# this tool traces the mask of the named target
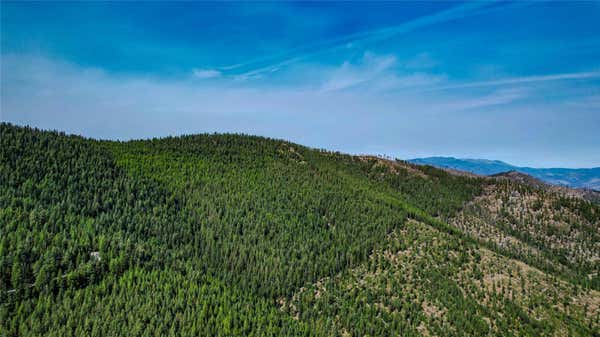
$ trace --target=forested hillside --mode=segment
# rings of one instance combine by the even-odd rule
[[[560,335],[587,336],[600,333],[600,301],[598,277],[600,208],[583,200],[549,194],[515,183],[501,183],[496,180],[453,175],[432,167],[312,149],[280,140],[241,135],[199,135],[125,142],[102,141],[4,124],[0,128],[0,336],[411,336]],[[531,250],[519,250],[496,239],[498,235],[516,238]],[[482,204],[491,197],[506,200],[499,212]],[[515,191],[524,198],[511,200]]]

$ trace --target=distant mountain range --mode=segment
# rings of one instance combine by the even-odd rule
[[[481,175],[492,175],[509,171],[516,171],[530,175],[547,183],[577,188],[586,188],[600,190],[600,167],[575,169],[567,168],[536,168],[515,166],[498,160],[472,159],[462,159],[451,157],[429,157],[409,160],[412,163],[426,165],[430,165],[441,168],[448,168],[458,170],[466,171]]]

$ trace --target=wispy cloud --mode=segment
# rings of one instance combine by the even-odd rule
[[[353,64],[346,60],[339,68],[334,71],[330,77],[322,86],[321,90],[325,92],[345,89],[356,86],[375,79],[380,76],[396,64],[396,58],[390,55],[384,56],[377,56],[371,53],[365,53],[360,63],[361,64]]]
[[[444,22],[461,18],[490,12],[511,5],[499,5],[492,7],[488,2],[468,2],[445,10],[418,18],[398,25],[370,31],[360,32],[313,44],[301,46],[276,55],[272,55],[237,64],[221,67],[219,69],[239,78],[246,79],[256,77],[263,73],[273,72],[291,64],[319,55],[332,52],[344,48],[348,48],[349,44],[354,48],[360,46],[364,47],[370,43],[384,40],[428,26]]]
[[[493,156],[490,152],[502,148],[505,154],[520,152],[524,160],[548,161],[551,152],[561,161],[570,156],[584,163],[600,163],[599,110],[600,65],[596,5],[585,3],[540,4],[535,2],[496,2],[479,1],[454,4],[407,5],[403,4],[333,4],[329,6],[262,5],[202,4],[203,11],[175,6],[173,12],[189,12],[178,26],[155,22],[152,8],[134,13],[126,20],[115,10],[106,11],[105,5],[92,5],[73,20],[54,20],[65,15],[46,16],[44,6],[14,6],[11,11],[3,11],[2,27],[8,32],[2,41],[0,119],[106,138],[125,138],[201,132],[241,132],[284,138],[309,145],[353,152],[389,153],[407,157],[402,151],[416,151]],[[120,34],[104,34],[111,44],[103,55],[89,55],[99,41],[83,41],[79,36],[108,32]],[[64,5],[64,13],[72,12],[72,6]],[[75,26],[74,34],[60,34]]]
[[[589,72],[566,73],[560,74],[553,74],[532,76],[514,77],[481,81],[477,81],[462,83],[458,83],[435,87],[430,90],[443,90],[467,88],[480,87],[497,86],[519,84],[554,81],[569,80],[578,80],[600,78],[600,71],[591,71]]]
[[[497,90],[485,95],[469,98],[458,98],[441,105],[444,112],[449,113],[455,111],[477,109],[508,104],[527,97],[529,90],[524,88],[512,88],[510,89],[503,89]]]
[[[435,152],[448,153],[458,147],[469,154],[486,153],[491,148],[511,149],[529,146],[537,151],[540,147],[539,138],[548,139],[549,144],[543,144],[549,151],[554,144],[590,144],[583,152],[587,161],[599,161],[597,152],[598,138],[593,136],[598,124],[598,114],[580,107],[540,106],[531,103],[536,92],[523,87],[503,88],[482,94],[471,90],[418,93],[401,90],[393,93],[364,90],[362,84],[380,83],[388,78],[395,87],[414,82],[421,75],[427,82],[427,76],[418,74],[396,77],[394,82],[390,79],[399,61],[390,56],[367,55],[357,64],[348,64],[346,70],[359,77],[373,71],[376,80],[346,80],[359,90],[338,90],[322,91],[320,87],[284,87],[273,84],[267,87],[250,86],[245,82],[219,85],[190,79],[168,80],[142,76],[122,76],[65,62],[43,58],[2,54],[1,120],[79,133],[95,137],[123,139],[203,132],[241,132],[288,139],[308,145],[357,153],[386,153],[403,158]],[[535,128],[529,126],[541,118],[552,120]],[[564,111],[579,112],[577,119]],[[527,105],[519,105],[526,99]]]
[[[435,75],[423,73],[406,73],[400,74],[398,69],[400,65],[397,59],[394,55],[377,55],[367,51],[358,62],[353,63],[349,61],[345,61],[341,66],[332,71],[325,81],[321,86],[321,92],[329,92],[359,87],[361,91],[372,92],[394,90],[411,87],[430,86],[443,81],[445,77],[440,75]]]
[[[221,76],[221,72],[217,70],[213,69],[200,69],[196,68],[192,70],[192,73],[195,78],[202,79],[206,79],[219,77]]]

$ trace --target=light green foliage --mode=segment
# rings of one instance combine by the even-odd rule
[[[306,336],[310,331],[306,324],[295,321],[272,305],[270,301],[250,295],[233,286],[227,286],[220,282],[193,270],[179,271],[167,270],[163,271],[134,268],[119,276],[107,276],[100,282],[81,289],[69,289],[57,295],[49,294],[41,294],[32,312],[29,302],[22,302],[14,309],[21,314],[29,313],[30,321],[12,321],[19,326],[10,327],[23,335],[67,337],[68,336],[113,336],[117,335],[138,336],[234,336],[253,335],[276,336]]]
[[[460,213],[451,220],[452,224],[482,242],[509,256],[515,257],[539,268],[587,288],[600,289],[600,206],[575,197],[569,197],[549,189],[543,189],[504,180],[500,180],[486,187],[484,193],[468,203]]]
[[[300,290],[283,307],[292,315],[309,322],[318,322],[337,335],[343,335],[343,331],[351,331],[353,335],[386,336],[418,336],[424,334],[442,336],[495,336],[502,335],[523,336],[530,335],[553,336],[557,335],[584,336],[592,335],[597,321],[598,308],[586,312],[585,306],[596,306],[600,301],[600,294],[594,291],[582,292],[576,287],[565,282],[553,280],[543,273],[525,265],[498,255],[418,222],[409,222],[404,228],[391,234],[387,241],[387,246],[373,252],[366,263],[331,278],[325,278]],[[568,310],[555,304],[565,301],[573,302]]]
[[[485,180],[453,176],[430,167],[416,167],[402,162],[350,156],[302,147],[285,141],[238,135],[204,135],[126,142],[108,142],[0,124],[0,336],[97,336],[112,335],[135,336],[191,335],[248,336],[323,336],[347,333],[351,335],[416,334],[423,332],[418,322],[426,322],[433,332],[465,330],[473,334],[492,331],[482,317],[505,322],[477,307],[475,297],[465,301],[458,295],[460,284],[445,278],[460,271],[459,265],[471,262],[476,242],[445,222],[485,188]],[[414,267],[399,274],[395,265],[373,257],[393,245],[427,245],[438,236],[446,242],[444,248],[457,251],[458,259],[433,248],[431,259],[415,256]],[[384,298],[380,292],[363,291],[355,273],[375,267],[382,278],[375,282],[405,289],[398,298]],[[309,298],[294,311],[285,306],[324,279],[338,292],[325,295],[321,299]],[[444,321],[429,322],[423,310],[422,301],[442,301],[448,311]],[[398,312],[383,313],[374,305],[380,302],[401,308]],[[417,219],[431,230],[414,232],[408,219]],[[575,326],[598,323],[571,315]],[[514,332],[538,333],[555,327],[551,325]],[[408,230],[407,242],[391,238]],[[348,296],[340,284],[356,290]],[[522,310],[521,302],[516,302],[514,311]]]

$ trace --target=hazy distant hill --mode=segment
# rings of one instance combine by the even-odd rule
[[[408,160],[413,163],[430,165],[443,168],[449,168],[466,171],[482,175],[491,175],[503,172],[512,171],[516,171],[528,174],[545,182],[557,185],[564,185],[577,188],[590,188],[600,190],[600,168],[585,168],[581,169],[559,168],[540,168],[520,167],[496,160],[474,159],[461,159],[450,157],[429,157]]]

